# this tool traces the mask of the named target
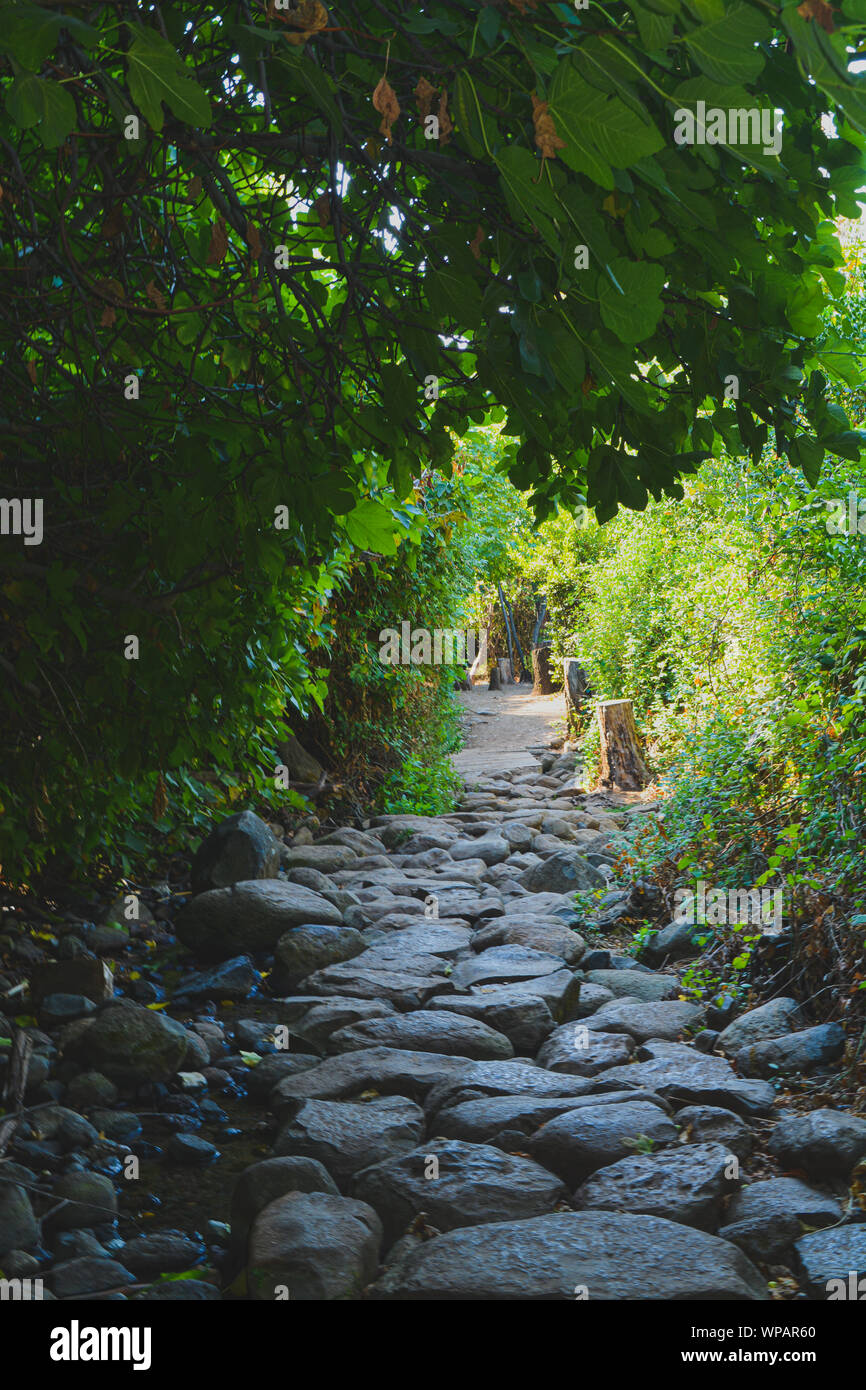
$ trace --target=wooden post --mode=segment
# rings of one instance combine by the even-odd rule
[[[492,691],[501,690],[502,684],[500,671],[498,665],[493,665],[490,669],[488,690]]]
[[[600,783],[602,787],[624,790],[642,790],[649,782],[649,775],[640,751],[634,718],[633,703],[630,699],[599,703],[596,708],[601,738],[601,768]]]

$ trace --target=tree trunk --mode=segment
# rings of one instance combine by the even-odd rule
[[[634,719],[633,703],[629,700],[601,702],[596,708],[601,738],[601,770],[600,783],[602,787],[630,791],[643,789],[649,781],[649,776],[640,751]]]
[[[502,614],[509,660],[513,669],[514,656],[510,626],[505,599],[501,583],[497,583],[497,587]]]
[[[553,695],[554,690],[549,661],[550,645],[546,644],[541,646],[534,647],[532,653],[533,679],[533,693],[537,695]]]
[[[514,679],[512,663],[508,658],[499,658],[498,664],[501,680],[503,685],[509,685],[514,683]]]
[[[502,686],[501,674],[498,665],[494,665],[490,669],[489,684],[488,689],[491,691],[501,690]]]

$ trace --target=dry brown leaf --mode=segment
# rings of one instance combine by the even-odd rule
[[[805,21],[812,19],[828,33],[833,33],[835,28],[834,13],[832,7],[823,0],[802,0],[802,3],[798,5],[797,12]]]
[[[326,27],[328,22],[327,9],[317,0],[304,0],[297,8],[284,14],[277,12],[277,16],[301,32],[295,33],[287,33],[285,37],[289,43],[296,46],[304,43],[317,32]]]
[[[106,305],[100,317],[99,324],[104,327],[112,327],[116,321],[116,310],[110,305]]]
[[[323,228],[331,224],[331,201],[328,193],[322,193],[315,201],[313,205],[317,214],[320,226]]]
[[[145,287],[145,292],[148,298],[160,312],[165,312],[166,308],[166,304],[164,296],[158,288],[152,278]]]
[[[450,135],[453,130],[453,124],[448,113],[447,107],[448,97],[447,89],[444,89],[439,103],[437,115],[439,124],[439,144],[443,145],[447,143]]]
[[[36,387],[37,381],[37,366],[35,357],[28,360],[26,370],[32,384]]]
[[[399,116],[401,110],[396,95],[384,75],[375,88],[372,99],[375,110],[382,115],[379,131],[391,144],[391,128]]]
[[[588,396],[594,388],[596,383],[595,378],[590,371],[584,379],[581,390],[584,396]]]
[[[254,262],[260,257],[262,249],[261,239],[259,231],[255,224],[248,220],[246,227],[247,241],[250,252],[251,258]]]
[[[201,192],[202,186],[202,180],[200,176],[194,175],[190,180],[187,186],[187,195],[193,199],[197,199]]]
[[[166,785],[162,772],[160,772],[157,779],[156,787],[153,802],[152,811],[153,819],[160,820],[166,809],[168,801]]]
[[[480,224],[477,227],[475,235],[469,245],[471,251],[476,260],[480,260],[480,250],[481,244],[485,238],[485,234]]]
[[[555,158],[557,149],[565,148],[566,142],[559,137],[556,131],[553,119],[548,110],[548,102],[539,100],[534,92],[532,93],[533,119],[535,130],[535,142],[542,154],[543,158]]]
[[[102,225],[102,233],[105,238],[112,239],[119,236],[125,231],[126,222],[121,203],[116,203],[106,217]]]
[[[414,91],[417,101],[419,113],[423,121],[431,113],[433,98],[438,89],[429,83],[426,78],[421,77]]]
[[[213,228],[206,263],[209,265],[222,263],[228,251],[228,241],[225,218],[220,215]]]

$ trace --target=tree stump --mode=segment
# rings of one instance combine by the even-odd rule
[[[596,708],[601,738],[601,765],[600,786],[630,791],[643,789],[649,781],[649,775],[640,751],[634,718],[633,703],[630,699],[599,703]]]
[[[498,665],[490,667],[489,684],[488,689],[491,691],[501,690],[502,686],[501,675]]]
[[[507,658],[499,658],[498,664],[501,680],[503,685],[509,685],[514,683],[513,669],[511,660]]]
[[[554,689],[550,667],[550,644],[544,644],[533,648],[532,653],[533,685],[533,693],[537,695],[550,695],[554,693]]]
[[[579,658],[567,658],[563,659],[564,689],[567,712],[578,712],[592,693],[585,670]]]

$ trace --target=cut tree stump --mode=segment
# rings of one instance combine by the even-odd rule
[[[629,700],[618,700],[599,703],[596,708],[601,740],[601,765],[600,786],[627,791],[642,790],[649,782],[649,774],[642,758],[634,719],[633,702]]]
[[[501,690],[502,686],[501,674],[498,666],[492,666],[490,670],[489,683],[488,689],[491,691]]]
[[[564,689],[567,712],[579,711],[592,693],[590,688],[588,679],[580,658],[564,658],[563,663]]]
[[[499,658],[498,664],[501,680],[503,685],[509,685],[514,683],[513,668],[511,660],[507,658]]]
[[[532,648],[533,691],[534,695],[550,695],[554,693],[554,689],[550,667],[550,644],[543,644]]]

